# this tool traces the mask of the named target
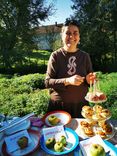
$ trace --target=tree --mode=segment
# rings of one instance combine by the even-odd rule
[[[97,1],[91,0],[71,0],[75,3],[74,4],[72,7],[73,11],[74,9],[75,11],[73,18],[75,18],[79,20],[81,25],[81,46],[82,48],[90,53],[93,59],[92,60],[94,65],[97,70],[108,71],[108,70],[112,64],[116,62],[117,58],[116,54],[117,50],[117,15],[116,17],[117,9],[117,0],[110,1],[108,0],[95,0]]]
[[[46,7],[45,2],[47,1],[43,0],[0,0],[0,62],[1,66],[5,67],[6,68],[12,68],[12,67],[17,65],[18,64],[22,64],[26,61],[25,52],[30,49],[31,51],[35,45],[32,38],[33,34],[33,29],[41,24],[41,21],[44,21],[48,16],[52,15],[53,4],[52,3],[47,6]]]

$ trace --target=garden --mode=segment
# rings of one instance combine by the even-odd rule
[[[6,115],[15,116],[23,116],[29,113],[33,112],[38,116],[42,116],[46,113],[49,99],[49,90],[45,88],[44,84],[45,74],[42,74],[36,73],[34,74],[30,74],[21,76],[15,75],[6,75],[1,74],[0,77],[0,112]],[[112,118],[117,119],[117,82],[116,84],[117,77],[117,73],[110,73],[104,74],[100,72],[97,72],[98,77],[99,77],[101,89],[107,96],[107,101],[101,104],[105,107],[105,108],[109,108],[112,113]]]

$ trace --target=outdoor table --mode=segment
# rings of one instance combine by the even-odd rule
[[[79,123],[82,119],[83,121],[83,118],[72,118],[70,122],[71,123],[68,123],[65,127],[71,128],[72,129],[78,134],[79,127]],[[114,137],[108,140],[110,142],[117,147],[117,120],[110,119],[111,124],[112,124],[115,129],[115,131],[116,131],[114,136],[112,136]],[[42,150],[40,144],[35,151],[31,154],[28,155],[33,156],[50,156],[50,154],[48,154],[44,151]],[[74,151],[70,152],[72,153],[66,154],[63,156],[74,156]],[[79,136],[79,140],[83,140],[84,139]],[[4,156],[5,155],[0,154],[0,156]]]
[[[74,130],[75,130],[76,133],[78,134],[78,132],[79,128],[78,130],[79,122],[84,119],[72,118],[71,122],[65,126]],[[113,126],[114,127],[116,131],[114,137],[108,140],[110,142],[117,147],[117,120],[115,120],[111,119],[110,121]],[[30,156],[50,156],[50,155],[44,152],[41,148],[40,146],[38,149],[37,147],[37,150]],[[63,156],[74,156],[74,151],[73,151],[70,153]],[[79,139],[79,140],[83,140],[80,136]]]

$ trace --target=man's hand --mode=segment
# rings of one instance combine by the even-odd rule
[[[92,85],[94,82],[95,79],[96,81],[96,73],[90,73],[86,76],[86,80],[89,85],[91,81]]]
[[[83,83],[85,78],[80,76],[81,75],[76,75],[72,76],[68,78],[65,79],[65,83],[66,87],[68,85],[73,85],[78,86],[82,83]]]

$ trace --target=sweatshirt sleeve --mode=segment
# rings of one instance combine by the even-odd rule
[[[57,66],[58,68],[57,63],[57,55],[53,52],[50,57],[48,63],[47,70],[46,74],[45,83],[46,88],[51,88],[55,89],[64,90],[65,89],[65,85],[64,84],[65,78],[57,78]]]

